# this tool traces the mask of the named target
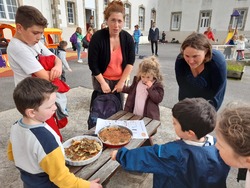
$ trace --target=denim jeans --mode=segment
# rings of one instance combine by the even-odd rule
[[[81,59],[81,55],[82,43],[81,42],[77,42],[76,49],[77,47],[77,55],[79,61]]]
[[[139,42],[135,42],[134,45],[135,43],[135,53],[137,56],[139,49]]]

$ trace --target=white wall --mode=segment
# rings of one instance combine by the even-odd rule
[[[158,19],[158,24],[160,31],[166,31],[166,39],[170,41],[173,37],[177,39],[181,42],[193,31],[198,31],[199,23],[199,16],[201,10],[212,10],[211,27],[216,30],[215,36],[220,41],[217,43],[222,43],[226,37],[231,15],[234,8],[246,8],[250,7],[250,0],[239,1],[233,0],[167,0],[169,1],[163,0],[158,0],[158,4],[157,11],[161,13],[161,15]],[[170,31],[171,17],[171,12],[182,12],[182,16],[181,25],[180,31]],[[247,21],[246,20],[244,31],[240,31],[240,33],[244,33],[250,36],[250,10],[248,10]]]
[[[152,8],[156,9],[156,24],[160,31],[166,31],[166,39],[170,41],[173,38],[177,38],[181,43],[192,31],[198,31],[199,23],[199,15],[201,10],[212,10],[211,27],[216,30],[215,37],[219,39],[220,44],[226,37],[230,19],[230,15],[232,14],[234,8],[250,8],[250,0],[244,0],[240,1],[232,0],[122,0],[131,4],[131,28],[126,30],[132,34],[134,29],[134,25],[138,24],[138,20],[139,6],[142,4],[145,9],[145,28],[142,32],[144,36],[142,40],[147,42],[146,38],[150,26],[151,12]],[[60,27],[63,31],[63,39],[68,40],[71,35],[75,30],[76,26],[81,26],[85,32],[85,12],[83,8],[91,9],[97,11],[98,19],[96,25],[100,26],[104,19],[103,12],[103,0],[97,0],[98,5],[95,6],[96,0],[85,0],[85,5],[83,5],[83,0],[75,0],[77,11],[76,9],[77,25],[71,25],[67,24],[65,0],[60,0],[60,8],[61,13],[60,17],[62,22]],[[39,9],[48,20],[49,24],[48,27],[52,27],[53,25],[52,21],[51,0],[43,1],[45,0],[23,0],[24,5],[32,5]],[[172,12],[182,12],[182,18],[180,31],[170,31],[171,15]],[[241,33],[245,34],[250,37],[250,10],[248,10],[244,31],[238,31]],[[98,6],[98,9],[95,8]]]

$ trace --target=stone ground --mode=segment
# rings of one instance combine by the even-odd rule
[[[87,123],[89,103],[90,98],[92,90],[81,87],[71,89],[67,94],[68,98],[69,124],[65,128],[61,130],[65,141],[66,140],[75,136],[82,135],[87,128]],[[1,160],[0,167],[0,176],[1,188],[22,188],[22,183],[19,176],[19,171],[15,167],[13,163],[7,160],[6,155],[6,148],[9,135],[10,126],[18,119],[21,117],[16,109],[11,109],[6,111],[0,112],[0,118],[2,121],[2,127],[0,130],[0,156]],[[122,170],[123,169],[119,169],[116,173],[104,187],[111,188],[152,188],[152,174],[129,173]],[[171,109],[160,106],[161,116],[161,121],[162,123],[154,137],[154,143],[161,144],[170,141],[176,138],[172,125],[171,113]],[[232,169],[228,178],[227,185],[228,183],[228,188],[244,188],[244,181],[237,183],[235,179],[236,177],[236,173],[235,169]]]

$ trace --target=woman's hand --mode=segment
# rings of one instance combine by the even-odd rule
[[[102,92],[105,93],[110,93],[111,91],[111,90],[107,82],[102,82],[104,83],[100,84],[101,86]]]

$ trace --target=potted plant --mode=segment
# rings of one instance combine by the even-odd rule
[[[230,78],[241,79],[245,69],[245,63],[234,61],[229,61],[231,60],[227,61],[227,77]]]

